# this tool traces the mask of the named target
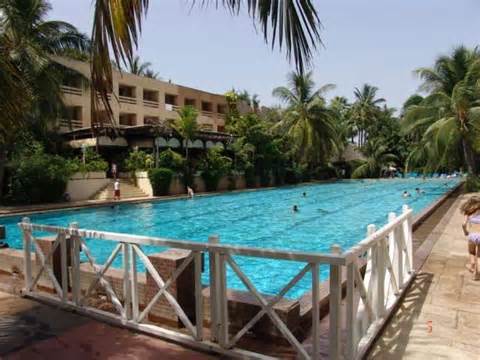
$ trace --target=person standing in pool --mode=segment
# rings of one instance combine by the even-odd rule
[[[118,179],[116,179],[114,183],[114,200],[120,200],[120,183]]]

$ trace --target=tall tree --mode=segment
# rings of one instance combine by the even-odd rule
[[[449,154],[461,148],[464,162],[470,174],[476,174],[477,170],[475,148],[478,148],[478,139],[480,127],[480,52],[479,48],[471,49],[459,45],[449,56],[441,56],[437,58],[432,68],[420,68],[416,72],[423,81],[422,89],[428,91],[428,96],[418,105],[413,105],[408,108],[405,114],[403,125],[405,133],[414,132],[423,134],[418,146],[430,148],[428,152],[414,149],[411,159],[421,160],[421,153],[430,157],[422,159],[425,164],[434,161],[438,167],[445,164]]]
[[[107,94],[112,91],[112,64],[110,60],[112,54],[117,63],[129,61],[133,59],[134,50],[137,46],[143,18],[149,5],[149,0],[95,0],[94,7],[94,16],[92,34],[91,74],[92,98],[92,124],[98,124],[97,111],[102,105],[112,119],[112,111]],[[316,10],[311,0],[248,0],[244,1],[236,0],[218,0],[214,1],[197,1],[203,5],[223,5],[227,11],[237,14],[245,8],[250,16],[258,22],[265,39],[272,43],[272,47],[277,46],[281,49],[285,48],[288,59],[294,60],[298,71],[303,72],[306,66],[310,63],[313,51],[321,41],[319,32],[321,25]]]
[[[144,75],[148,72],[146,71],[151,71],[151,63],[149,62],[142,62],[142,61],[139,56],[135,56],[129,64],[129,66],[128,71],[133,74],[140,76],[146,76]]]
[[[294,142],[298,160],[307,164],[311,168],[324,162],[335,152],[337,145],[337,137],[336,130],[333,119],[333,112],[327,107],[323,94],[335,87],[334,85],[330,84],[325,85],[319,89],[315,89],[315,84],[312,78],[312,73],[308,71],[305,75],[295,72],[288,74],[288,87],[278,87],[273,90],[273,95],[288,105],[281,122],[277,124],[277,128],[285,132]]]
[[[193,140],[198,129],[197,116],[198,118],[198,111],[192,106],[184,106],[177,111],[179,116],[172,124],[173,128],[177,131],[184,140],[185,156],[186,162],[188,166],[189,159],[189,143]]]
[[[362,146],[366,144],[368,137],[368,129],[375,123],[381,105],[385,102],[385,98],[377,98],[378,88],[368,84],[364,84],[362,88],[355,88],[354,93],[355,101],[352,107],[351,116],[356,127],[359,145]]]
[[[47,21],[46,17],[51,8],[50,4],[44,0],[0,0],[0,71],[1,75],[0,108],[2,112],[2,122],[0,128],[0,195],[3,188],[4,170],[8,151],[21,131],[35,122],[56,121],[63,105],[60,87],[63,78],[66,74],[71,72],[54,60],[56,56],[70,55],[74,53],[83,53],[89,50],[89,40],[73,26],[65,22],[59,21]]]
[[[394,154],[390,153],[388,147],[383,143],[381,139],[376,139],[374,140],[369,140],[366,144],[363,150],[367,158],[356,168],[352,174],[352,178],[380,177],[383,172],[387,171],[390,166],[394,165],[397,158]]]

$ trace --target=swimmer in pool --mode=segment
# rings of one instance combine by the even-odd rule
[[[406,198],[411,196],[409,192],[405,190],[402,195],[402,197]]]
[[[305,192],[303,192],[303,197],[306,197],[307,195],[307,193]]]
[[[292,211],[294,212],[298,212],[299,210],[299,209],[297,205],[293,205]]]

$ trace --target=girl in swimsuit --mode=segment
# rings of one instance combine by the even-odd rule
[[[470,263],[466,265],[467,269],[474,274],[474,279],[478,280],[480,274],[478,270],[477,258],[480,256],[480,196],[473,196],[465,202],[460,208],[461,212],[466,216],[462,226],[463,231],[468,240],[468,251],[470,255]]]

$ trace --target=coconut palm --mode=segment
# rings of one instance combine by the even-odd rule
[[[95,0],[92,36],[91,71],[92,101],[92,123],[98,123],[97,110],[103,105],[112,120],[112,111],[108,98],[108,94],[112,89],[112,72],[111,53],[117,63],[133,60],[133,53],[138,44],[139,35],[143,18],[149,5],[149,0]],[[197,1],[202,6],[212,5],[223,5],[227,11],[238,14],[245,8],[250,16],[259,23],[262,32],[266,41],[270,39],[272,46],[277,46],[281,49],[285,48],[288,59],[294,60],[298,71],[303,72],[304,68],[310,63],[313,51],[321,41],[319,31],[321,25],[315,8],[311,0],[248,0],[244,1],[236,0],[215,0],[217,1]]]
[[[172,126],[180,135],[184,139],[185,157],[186,162],[188,165],[189,157],[189,143],[193,140],[196,133],[198,129],[197,116],[198,118],[198,111],[192,106],[188,106],[181,107],[177,112],[180,117],[173,121]]]
[[[355,88],[354,93],[355,99],[351,111],[351,118],[355,125],[357,132],[359,145],[361,146],[365,145],[368,137],[368,132],[369,128],[376,120],[381,104],[385,102],[385,99],[377,97],[378,88],[368,84],[364,84],[362,88]]]
[[[132,60],[129,65],[129,69],[128,69],[130,73],[140,76],[144,76],[146,72],[150,69],[152,63],[148,62],[142,62],[139,56],[135,56]]]
[[[388,152],[388,147],[383,143],[381,139],[377,139],[366,142],[363,151],[367,158],[356,168],[352,174],[352,178],[356,178],[377,177],[381,176],[384,172],[389,170],[389,167],[394,165],[397,158],[395,155]]]
[[[288,105],[283,118],[275,127],[288,135],[293,141],[296,149],[297,159],[302,162],[307,163],[311,168],[323,162],[329,158],[337,148],[337,134],[332,111],[327,106],[323,94],[335,87],[334,85],[330,84],[325,85],[319,89],[315,89],[315,84],[312,78],[312,73],[309,72],[303,75],[297,72],[293,72],[288,75],[288,87],[278,87],[273,90],[273,95]]]
[[[429,145],[430,156],[437,162],[438,166],[444,165],[444,161],[452,151],[461,150],[464,164],[470,174],[475,174],[477,170],[475,150],[478,146],[478,139],[480,128],[480,49],[471,49],[461,46],[453,50],[451,56],[441,56],[435,62],[433,68],[420,68],[416,72],[424,82],[421,89],[429,91],[429,95],[418,105],[412,105],[406,111],[403,123],[403,128],[406,133],[415,132],[419,134],[423,134],[419,146]],[[417,154],[423,152],[415,150]],[[420,158],[412,155],[411,158]]]
[[[158,79],[160,78],[159,73],[151,69],[147,69],[144,73],[143,76],[147,77],[148,78],[154,79]]]
[[[63,78],[69,71],[56,61],[56,56],[69,56],[74,53],[86,53],[89,49],[89,40],[73,26],[61,21],[47,21],[46,18],[51,6],[46,0],[0,0],[0,76],[1,80],[0,101],[0,110],[2,114],[2,120],[0,128],[0,194],[3,187],[3,173],[8,150],[15,142],[16,137],[26,126],[30,126],[35,122],[55,121],[62,106],[60,87]],[[40,124],[45,130],[47,125]]]

